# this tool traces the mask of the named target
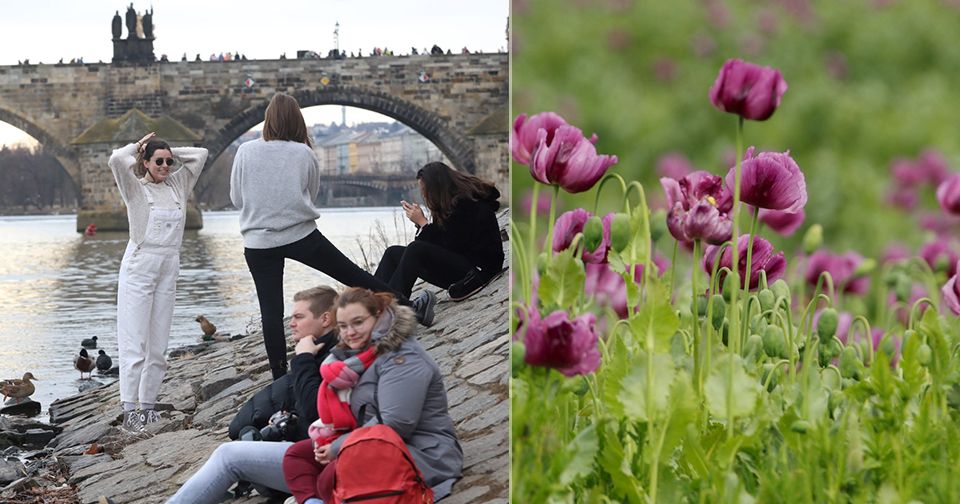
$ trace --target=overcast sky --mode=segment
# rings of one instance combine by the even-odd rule
[[[456,52],[466,47],[472,51],[496,52],[507,48],[506,34],[509,0],[324,0],[302,1],[260,0],[203,1],[192,0],[133,1],[134,8],[141,14],[152,6],[156,57],[166,53],[170,59],[178,61],[185,52],[191,60],[199,53],[204,60],[212,53],[239,52],[252,59],[275,59],[282,53],[295,58],[297,50],[312,50],[324,55],[333,48],[335,23],[339,22],[339,47],[348,53],[362,50],[365,56],[374,47],[386,47],[398,54],[408,54],[412,46],[422,50],[435,44]],[[55,1],[51,0],[12,1],[0,0],[0,65],[14,65],[25,59],[48,64],[82,57],[86,63],[108,62],[112,59],[111,24],[115,10],[122,16],[130,3],[114,0]],[[308,123],[340,121],[340,106],[321,106],[304,110]],[[356,108],[347,108],[347,124],[392,119]],[[0,145],[29,140],[24,133],[0,121]],[[123,37],[128,33],[124,24]]]

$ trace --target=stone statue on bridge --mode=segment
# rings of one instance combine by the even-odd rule
[[[122,20],[120,16],[118,11],[115,11],[115,15],[112,21],[112,31],[113,39],[116,40],[120,39],[122,35]]]
[[[126,25],[128,32],[128,39],[132,39],[137,38],[137,14],[133,6],[133,3],[131,3],[126,11],[125,16]]]
[[[151,7],[150,11],[146,11],[142,18],[142,26],[144,38],[149,39],[153,39],[153,27],[152,18],[153,8]]]

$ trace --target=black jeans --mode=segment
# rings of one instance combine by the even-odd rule
[[[445,289],[465,276],[475,265],[462,255],[430,242],[422,241],[413,241],[407,246],[390,246],[385,252],[375,272],[375,277],[389,284],[392,289],[401,293],[406,297],[410,296],[412,288],[418,277],[434,285]]]
[[[409,304],[408,298],[365,271],[350,260],[316,229],[306,237],[293,243],[269,249],[244,249],[244,255],[255,284],[261,311],[264,341],[274,380],[287,373],[286,346],[283,323],[284,309],[283,272],[285,259],[292,259],[326,274],[344,285],[364,287],[379,292],[393,292],[401,304]]]

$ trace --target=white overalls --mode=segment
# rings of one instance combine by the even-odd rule
[[[174,194],[175,208],[157,208],[150,190],[143,186],[150,209],[145,238],[139,246],[131,238],[121,262],[118,289],[118,338],[120,389],[121,401],[154,405],[167,367],[165,356],[169,338],[175,301],[176,285],[179,269],[179,255],[185,221],[184,205],[170,186],[163,186]]]

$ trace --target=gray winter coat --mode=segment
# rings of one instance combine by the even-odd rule
[[[379,318],[372,337],[378,348],[378,355],[375,361],[363,374],[351,394],[350,405],[361,426],[377,425],[376,411],[380,413],[383,423],[393,428],[405,442],[427,483],[433,488],[435,501],[450,494],[453,483],[462,475],[463,455],[448,408],[446,391],[439,367],[412,335],[417,323],[411,308],[394,304]],[[332,443],[332,451],[336,455],[348,435],[343,435]],[[365,405],[364,418],[359,418],[360,410]]]

